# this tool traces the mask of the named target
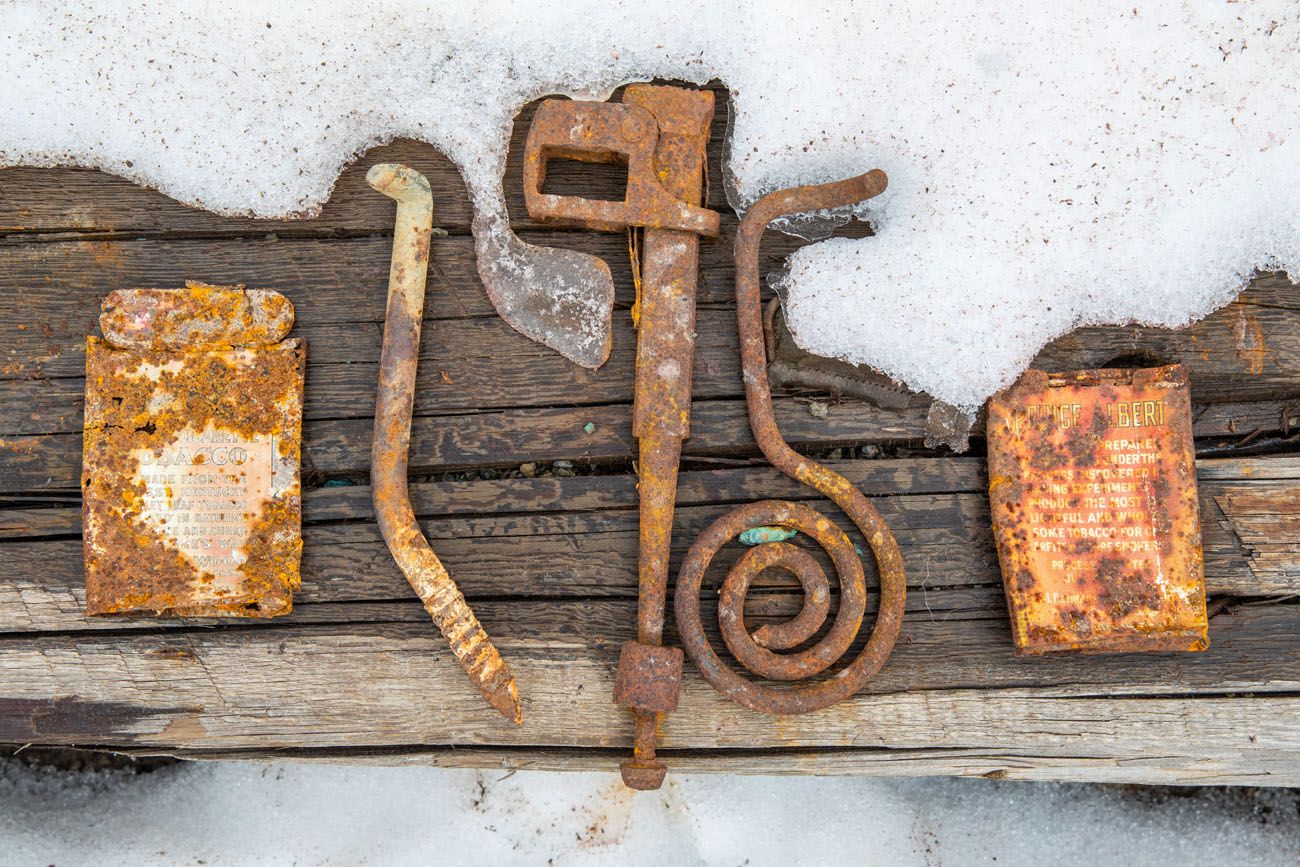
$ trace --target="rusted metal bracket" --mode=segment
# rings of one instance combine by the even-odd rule
[[[414,516],[407,485],[408,454],[418,355],[434,209],[430,185],[421,174],[403,165],[379,164],[367,171],[367,182],[376,190],[398,202],[372,446],[372,491],[377,521],[391,553],[447,640],[454,654],[489,704],[518,725],[523,721],[515,679],[451,577],[429,545]]]
[[[620,766],[625,784],[638,790],[659,788],[667,769],[655,756],[656,729],[663,714],[675,710],[683,663],[682,650],[662,646],[671,535],[681,444],[689,435],[699,235],[717,236],[720,216],[702,207],[709,132],[715,103],[711,92],[666,86],[632,85],[625,90],[623,104],[548,100],[540,106],[529,130],[524,157],[525,200],[530,217],[550,223],[613,231],[644,227],[632,431],[639,445],[640,548],[637,640],[624,645],[616,674],[615,701],[635,715],[635,756]],[[611,202],[545,194],[541,191],[549,158],[627,164],[627,191],[623,201]]]
[[[701,152],[696,166],[693,144],[702,136],[705,146],[713,110],[712,94],[680,88],[633,85],[626,90],[623,103],[547,100],[536,110],[526,142],[523,179],[526,207],[531,217],[551,224],[618,232],[630,227],[669,229],[716,237],[720,226],[720,214],[700,207],[705,154]],[[596,163],[619,163],[627,166],[627,188],[623,201],[607,201],[542,193],[548,160],[565,159]],[[689,174],[695,174],[696,196],[678,195],[693,184]]]
[[[722,586],[718,614],[723,639],[732,656],[749,671],[775,681],[793,681],[813,677],[829,668],[850,649],[863,622],[866,600],[864,572],[852,540],[830,520],[804,505],[770,500],[746,505],[724,515],[701,534],[685,557],[676,588],[674,614],[683,645],[705,679],[723,695],[751,709],[774,714],[805,713],[830,706],[853,695],[883,666],[896,642],[904,613],[905,577],[901,554],[891,532],[871,502],[846,479],[824,466],[793,451],[781,436],[774,418],[765,357],[758,256],[760,238],[767,224],[779,216],[847,205],[873,197],[885,189],[886,176],[875,169],[863,175],[835,183],[779,191],[760,198],[742,219],[735,244],[737,307],[743,377],[752,431],[763,453],[780,471],[826,495],[850,517],[872,549],[880,576],[880,604],[873,629],[861,653],[832,677],[783,688],[752,681],[728,666],[712,648],[701,624],[699,593],[709,562],[728,540],[753,527],[776,526],[797,530],[818,542],[831,558],[841,583],[839,610],[828,632],[809,649],[781,656],[773,651],[792,649],[814,637],[824,624],[829,610],[829,581],[817,561],[800,547],[779,540],[750,549],[729,571]],[[787,571],[798,579],[805,593],[802,611],[791,621],[749,632],[744,619],[745,595],[754,577],[770,567]]]

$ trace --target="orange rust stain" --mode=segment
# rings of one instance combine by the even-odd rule
[[[11,452],[15,454],[33,454],[38,450],[40,443],[40,439],[36,437],[26,437],[17,439],[6,439],[0,438],[0,448]]]
[[[175,717],[156,735],[164,742],[170,744],[187,744],[202,740],[208,733],[205,727],[202,723],[200,715],[196,713],[187,713]]]
[[[216,286],[190,281],[184,291],[161,289],[132,289],[112,292],[103,302],[100,325],[106,339],[117,346],[138,348],[229,349],[241,346],[261,346],[277,342],[287,335],[293,324],[293,309],[289,300],[275,291]]]
[[[113,267],[121,267],[123,260],[118,245],[110,240],[101,242],[87,242],[93,260],[97,265]]]

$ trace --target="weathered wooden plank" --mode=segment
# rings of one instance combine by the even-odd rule
[[[84,241],[35,244],[0,242],[0,291],[15,302],[0,308],[0,376],[10,379],[74,376],[84,372],[84,336],[97,331],[98,306],[107,293],[125,286],[178,286],[188,279],[220,284],[243,284],[280,291],[294,302],[299,330],[313,344],[342,338],[340,346],[323,346],[324,356],[310,356],[309,363],[378,361],[379,325],[383,320],[391,245],[391,239],[379,236],[330,240],[234,239]],[[454,236],[434,242],[425,318],[427,322],[459,321],[496,316],[476,272],[472,243],[467,237]],[[632,279],[625,237],[603,233],[538,231],[523,234],[531,244],[568,247],[600,256],[612,267],[619,306],[625,310],[633,301]],[[699,304],[731,306],[734,302],[730,248],[723,243],[701,244]],[[426,357],[454,357],[456,340],[469,341],[476,323],[461,326],[431,325],[423,349]],[[803,244],[798,240],[776,235],[766,247],[772,255],[786,255]],[[557,355],[535,344],[526,349],[527,355]],[[735,333],[734,314],[729,312],[724,331]]]
[[[1106,366],[1119,357],[1155,363],[1181,362],[1189,368],[1194,402],[1207,403],[1230,400],[1300,397],[1300,291],[1281,274],[1266,274],[1255,279],[1237,301],[1181,329],[1093,327],[1079,328],[1047,345],[1034,361],[1036,367],[1055,370]]]
[[[23,234],[51,232],[253,234],[275,231],[303,234],[348,233],[390,231],[393,219],[391,203],[386,203],[363,181],[367,167],[380,162],[403,162],[425,174],[432,186],[440,223],[467,232],[471,217],[467,192],[456,166],[428,143],[401,139],[364,151],[344,169],[320,214],[313,219],[290,221],[223,217],[186,206],[157,192],[102,173],[76,169],[0,168],[0,234]],[[523,227],[533,225],[523,205],[521,174],[523,145],[537,102],[524,107],[516,119],[503,183],[513,224]],[[548,191],[615,198],[621,193],[608,176],[557,162],[548,173]],[[721,182],[720,159],[728,109],[726,88],[715,85],[716,109],[710,144],[709,208],[729,211]]]
[[[629,476],[417,484],[413,500],[427,534],[468,596],[474,598],[636,597],[637,518],[634,480]],[[907,566],[913,605],[933,609],[932,593],[959,588],[986,588],[986,608],[1001,613],[1001,580],[991,536],[982,463],[977,459],[923,459],[906,461],[854,461],[834,464],[873,497],[897,537]],[[10,575],[0,586],[0,631],[85,630],[138,628],[185,628],[185,621],[85,619],[81,553],[77,510],[64,508],[0,513],[0,526],[15,526],[17,540],[0,545]],[[1251,597],[1300,592],[1300,550],[1288,536],[1273,542],[1253,517],[1299,496],[1300,482],[1250,480],[1254,467],[1270,467],[1273,458],[1231,463],[1238,474],[1232,481],[1212,477],[1201,484],[1205,560],[1209,593]],[[410,599],[410,593],[381,540],[369,509],[368,487],[320,489],[307,500],[302,589],[297,598],[298,608],[348,602],[381,602]],[[672,548],[676,563],[699,532],[733,504],[773,496],[810,502],[830,514],[862,545],[851,525],[810,491],[764,467],[683,473]],[[706,583],[712,590],[740,551],[733,545],[719,557]],[[24,515],[41,514],[52,539],[39,540],[20,524]],[[791,586],[776,576],[756,583],[773,589]],[[1224,476],[1218,461],[1206,461],[1210,475]],[[1225,512],[1219,503],[1241,503]],[[304,622],[326,615],[308,613]]]
[[[499,408],[628,402],[633,386],[635,334],[627,317],[619,316],[615,328],[615,344],[610,360],[599,372],[582,369],[525,338],[496,317],[432,323],[424,341],[423,366],[416,387],[415,413],[433,415]],[[305,412],[308,419],[366,418],[373,414],[373,395],[378,375],[379,323],[299,329],[308,342],[310,388],[306,392]],[[84,400],[84,378],[77,376],[0,381],[0,436],[24,436],[79,431]],[[731,312],[719,309],[700,310],[694,395],[696,401],[741,395],[737,341]],[[1300,376],[1285,372],[1291,384],[1285,389],[1273,381],[1246,388],[1247,377],[1233,370],[1236,356],[1224,350],[1192,364],[1194,374],[1224,385],[1215,389],[1197,382],[1196,391],[1201,405],[1266,394],[1284,399],[1300,387]],[[1098,352],[1071,354],[1053,350],[1052,368],[1092,364]],[[1300,370],[1300,317],[1281,325],[1295,342],[1294,369]],[[1222,324],[1217,317],[1204,323],[1205,334],[1220,334]],[[1139,345],[1168,346],[1153,339]],[[358,355],[350,361],[341,347]],[[337,342],[330,331],[345,333]],[[317,347],[327,359],[317,358]]]
[[[615,344],[610,360],[599,372],[581,368],[514,331],[497,317],[432,323],[422,340],[426,347],[415,390],[415,412],[426,415],[461,413],[486,409],[630,402],[636,335],[627,317],[620,315],[615,328]],[[305,393],[305,414],[308,419],[367,418],[373,416],[381,323],[299,329],[308,342],[309,386]],[[0,437],[80,431],[84,401],[84,377],[0,381]],[[738,348],[733,313],[711,308],[699,312],[696,373],[692,389],[696,400],[735,397],[741,393]],[[339,342],[359,351],[355,361],[340,357]],[[344,340],[335,342],[330,330],[348,332]],[[335,362],[316,358],[318,348]]]
[[[476,744],[610,747],[628,743],[629,721],[608,699],[619,638],[628,634],[622,613],[605,627],[596,603],[559,604],[482,605],[516,671],[524,701],[525,725],[517,730],[494,719],[468,685],[440,640],[427,626],[398,624],[107,636],[24,637],[0,642],[0,742],[83,743],[210,750]],[[1001,649],[1008,666],[1053,668],[1055,686],[976,688],[986,675],[962,688],[927,689],[922,683],[990,642],[976,634],[957,644],[951,637],[977,620],[957,624],[908,624],[907,641],[868,691],[843,704],[805,717],[767,718],[724,701],[690,671],[683,684],[681,706],[662,729],[666,749],[1011,749],[1042,756],[1109,757],[1189,755],[1238,763],[1300,753],[1300,731],[1292,722],[1300,707],[1295,668],[1265,649],[1252,672],[1211,683],[1195,696],[1201,666],[1214,664],[1214,654],[1114,657],[1125,672],[1108,683],[1096,659],[1013,660],[1007,644]],[[1295,612],[1277,608],[1248,616],[1279,620],[1263,631],[1294,642]],[[1251,634],[1245,643],[1261,647],[1261,635]]]
[[[28,634],[159,631],[182,632],[197,629],[250,629],[329,625],[392,623],[430,623],[428,614],[412,595],[400,600],[387,598],[394,592],[378,592],[376,600],[346,600],[324,601],[307,597],[290,613],[276,618],[274,622],[218,620],[213,618],[161,619],[112,617],[89,619],[80,617],[80,588],[72,588],[67,595],[76,608],[64,611],[55,610],[60,601],[54,594],[24,593],[15,605],[12,595],[6,600],[18,613],[12,613],[0,629],[0,637]],[[989,586],[920,589],[907,599],[907,612],[917,617],[946,622],[973,619],[1000,621],[1006,620],[1005,604],[998,588]],[[747,617],[756,623],[786,620],[798,614],[803,597],[780,588],[757,586],[747,604]],[[594,603],[629,604],[634,595],[623,588],[614,588],[623,592],[582,596]],[[536,595],[531,598],[555,602],[569,602],[577,598],[574,594]],[[339,595],[339,589],[321,588],[309,597]],[[869,611],[877,605],[878,595],[873,589],[867,595]],[[635,611],[629,606],[626,611],[629,624],[634,623]],[[1275,604],[1273,600],[1263,600],[1260,605]]]
[[[605,475],[529,478],[522,477],[410,483],[410,495],[416,515],[446,517],[514,513],[573,512],[637,509],[635,476],[629,472]],[[949,457],[936,459],[827,460],[826,464],[836,469],[869,496],[939,493],[982,493],[988,483],[982,457]],[[815,493],[761,461],[755,465],[715,470],[690,470],[680,473],[677,500],[678,505],[725,504],[763,498],[808,499]],[[35,539],[47,535],[76,535],[80,533],[79,501],[70,497],[58,500],[36,496],[43,508],[0,507],[0,539]],[[369,485],[326,486],[304,492],[304,520],[306,524],[374,519]],[[1279,472],[1289,465],[1300,478],[1300,459],[1276,458],[1202,461],[1200,471],[1224,480],[1254,480],[1269,472],[1268,478],[1292,478]]]
[[[636,597],[637,517],[632,509],[605,511],[425,519],[422,523],[432,543],[470,599],[501,597]],[[965,494],[888,498],[879,504],[915,568],[910,576],[914,588],[997,587],[1000,580],[986,524],[988,512],[980,496]],[[81,612],[83,599],[80,540],[63,538],[54,540],[8,542],[0,550],[9,565],[9,576],[0,586],[0,631],[184,626],[174,621],[85,619]],[[304,530],[303,588],[297,596],[299,605],[348,601],[406,600],[412,596],[372,523],[309,526]],[[673,551],[678,561],[695,536],[727,508],[713,504],[679,508]],[[708,584],[714,587],[740,551],[733,546],[719,557]],[[1246,577],[1243,557],[1230,567],[1240,581]],[[787,586],[774,577],[759,586]]]
[[[84,372],[84,336],[97,331],[98,304],[110,290],[132,285],[174,285],[187,278],[219,282],[243,282],[284,292],[298,307],[298,333],[309,341],[309,364],[377,364],[390,249],[386,238],[327,241],[251,240],[0,245],[0,290],[21,302],[0,310],[0,333],[10,337],[0,355],[0,379],[24,380],[79,376]],[[1300,389],[1300,306],[1290,308],[1295,289],[1279,274],[1255,279],[1241,300],[1182,330],[1117,327],[1084,328],[1048,344],[1035,363],[1051,368],[1098,366],[1128,355],[1188,364],[1199,403],[1295,397]],[[512,331],[493,315],[474,270],[472,249],[463,237],[437,243],[422,358],[449,363],[461,358],[518,357],[521,369],[552,361],[557,377],[572,376],[571,387],[580,391],[588,382],[609,382],[617,394],[630,390],[631,353],[634,341],[627,313],[616,315],[615,360],[594,376]],[[722,304],[726,312],[703,312],[698,331],[725,344],[716,357],[708,342],[702,343],[696,362],[701,375],[715,374],[735,388],[735,325],[731,305],[733,283],[726,245],[710,244],[702,247],[702,304]],[[614,267],[621,305],[631,305],[631,279],[623,239],[596,233],[533,233],[529,238],[540,243],[561,243],[602,256]],[[799,244],[774,238],[768,253],[783,256]],[[462,388],[493,383],[456,377]],[[526,399],[527,387],[506,392]],[[29,392],[49,386],[28,385]]]
[[[456,516],[567,511],[628,510],[637,508],[634,474],[618,474],[531,478],[519,477],[410,483],[409,492],[417,516]],[[938,458],[863,459],[855,460],[831,459],[824,461],[870,497],[968,493],[985,494],[988,482],[983,457],[950,456]],[[778,472],[760,458],[752,465],[728,469],[683,471],[680,475],[677,496],[678,506],[739,503],[761,498],[818,499],[812,491]],[[0,540],[80,535],[81,521],[78,499],[20,495],[11,499],[11,505],[0,504]],[[1300,456],[1283,454],[1265,457],[1201,459],[1196,464],[1199,483],[1240,482],[1256,485],[1270,481],[1300,481]],[[361,483],[311,489],[304,493],[304,522],[308,524],[374,519],[370,487]],[[41,506],[22,505],[30,501]]]
[[[1300,576],[1300,487],[1282,482],[1264,482],[1240,489],[1234,488],[1216,492],[1212,496],[1226,523],[1246,554],[1251,570],[1267,582],[1275,576]],[[1300,592],[1300,581],[1285,581]]]
[[[771,747],[755,749],[703,750],[672,750],[659,752],[676,773],[711,773],[833,776],[840,775],[891,777],[944,776],[980,777],[997,780],[1056,781],[1144,785],[1295,786],[1300,754],[1278,752],[1263,756],[1256,752],[1230,758],[1161,754],[1113,756],[1044,756],[1015,750],[858,748],[827,750],[789,750]],[[167,756],[196,761],[228,761],[249,760],[389,766],[466,767],[498,770],[507,774],[522,770],[577,771],[605,770],[612,775],[624,756],[620,749],[509,748],[459,747],[428,747],[250,750],[233,751],[133,748],[117,750],[136,757]]]
[[[417,418],[413,424],[410,461],[415,475],[482,466],[516,466],[525,462],[627,462],[632,460],[636,444],[631,435],[631,411],[627,404],[570,408],[521,408]],[[924,436],[925,414],[923,407],[899,411],[878,410],[856,401],[832,407],[826,419],[812,418],[805,403],[791,399],[776,400],[776,412],[786,438],[795,445],[828,447],[871,441],[918,441]],[[81,434],[67,434],[0,438],[0,492],[19,492],[79,486]],[[307,421],[304,425],[303,470],[331,474],[368,473],[372,421],[367,418]],[[692,435],[685,448],[687,455],[756,455],[743,400],[697,401],[692,410]]]
[[[383,321],[391,238],[375,236],[362,238],[290,240],[263,237],[228,239],[85,241],[46,243],[0,243],[0,288],[13,302],[0,310],[0,331],[15,342],[6,348],[6,365],[44,359],[45,367],[28,365],[19,373],[59,375],[77,371],[75,362],[56,365],[58,359],[75,352],[84,335],[95,330],[100,302],[108,292],[129,286],[176,286],[188,279],[221,284],[239,283],[280,291],[294,302],[300,327]],[[435,241],[426,303],[429,319],[461,319],[495,314],[476,273],[472,241],[462,235]],[[625,237],[595,232],[535,232],[524,235],[530,243],[573,247],[606,258],[630,304],[631,280]],[[708,303],[730,300],[730,282],[713,291],[729,262],[717,244],[702,245],[702,268],[716,278],[701,285],[701,300]]]
[[[568,461],[603,463],[628,463],[634,458],[630,407],[624,404],[575,408],[528,408],[415,418],[412,429],[411,462],[414,474],[427,475],[482,466],[509,467],[528,462]],[[795,398],[775,398],[774,409],[784,437],[798,448],[820,448],[877,443],[920,443],[925,434],[926,407],[918,404],[899,411],[875,408],[856,400],[830,405],[826,419],[812,417],[805,402]],[[80,432],[54,435],[0,437],[0,495],[78,489],[82,444]],[[369,472],[371,425],[370,419],[312,420],[304,424],[303,465],[309,480],[313,473],[364,476]],[[692,408],[692,436],[685,444],[685,456],[751,458],[758,454],[749,429],[745,404],[739,400],[698,401]],[[1300,426],[1300,403],[1282,401],[1197,406],[1193,427],[1196,437],[1240,437],[1256,431],[1278,431],[1285,425]],[[584,430],[588,422],[595,427],[590,435]]]

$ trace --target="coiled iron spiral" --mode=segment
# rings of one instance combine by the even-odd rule
[[[675,613],[682,644],[703,676],[723,695],[748,708],[774,714],[798,714],[825,708],[854,695],[883,665],[891,653],[901,627],[905,600],[905,578],[901,554],[893,535],[871,502],[844,477],[791,449],[780,435],[773,414],[763,335],[758,250],[763,230],[780,215],[844,206],[876,196],[887,186],[884,172],[875,170],[840,182],[776,191],[758,200],[741,221],[735,244],[737,311],[746,399],[753,433],[766,458],[782,472],[830,498],[851,518],[871,547],[880,575],[880,604],[871,635],[860,654],[831,678],[779,688],[747,679],[723,661],[708,642],[701,621],[699,595],[705,573],[712,558],[725,543],[750,527],[777,526],[796,530],[816,540],[831,558],[840,580],[841,598],[837,615],[827,634],[810,649],[792,655],[777,654],[807,641],[823,626],[829,610],[829,580],[820,564],[803,549],[785,542],[769,542],[748,550],[726,575],[719,600],[719,621],[724,641],[735,660],[754,674],[777,681],[803,680],[824,672],[847,652],[861,627],[866,605],[865,575],[854,544],[834,522],[809,507],[784,501],[763,501],[743,506],[722,516],[701,534],[685,557],[675,591]],[[770,567],[793,573],[804,591],[804,603],[798,615],[783,624],[762,626],[751,635],[744,625],[744,599],[753,578]]]

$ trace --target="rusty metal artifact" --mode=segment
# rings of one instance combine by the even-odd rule
[[[655,756],[656,729],[663,714],[675,710],[683,663],[682,650],[662,646],[673,514],[682,441],[689,436],[699,235],[717,236],[721,216],[702,207],[709,132],[714,110],[713,93],[669,86],[633,85],[625,89],[622,103],[547,100],[539,107],[528,133],[524,162],[525,199],[530,217],[551,223],[614,231],[644,227],[639,268],[633,433],[639,444],[639,584],[637,640],[624,644],[616,673],[615,702],[632,710],[635,720],[634,758],[620,766],[625,784],[638,790],[659,788],[667,769]],[[547,161],[552,158],[627,164],[626,198],[613,202],[542,193]]]
[[[988,420],[990,501],[1017,656],[1053,652],[1200,651],[1209,646],[1187,369],[1174,365],[1160,368],[1087,370],[1057,373],[1032,370],[990,402]]]
[[[82,482],[87,614],[266,617],[287,613],[300,582],[301,500],[299,473],[305,347],[300,339],[285,339],[293,323],[293,305],[277,292],[191,283],[184,289],[137,289],[114,291],[103,302],[100,322],[104,338],[87,337],[87,374]]]
[[[692,545],[681,567],[675,594],[676,622],[684,648],[707,681],[723,695],[752,710],[776,714],[800,714],[824,708],[854,695],[885,664],[897,640],[904,612],[906,586],[902,557],[893,535],[871,502],[846,479],[824,466],[793,451],[781,436],[774,418],[766,365],[759,274],[759,243],[766,225],[779,216],[847,205],[878,195],[886,186],[885,173],[877,170],[839,182],[774,192],[756,201],[740,223],[735,244],[737,311],[746,399],[753,433],[766,458],[783,473],[827,496],[848,515],[871,547],[879,570],[880,602],[872,630],[861,653],[831,677],[783,688],[750,680],[724,662],[710,644],[701,621],[699,594],[711,558],[731,539],[750,529],[772,526],[795,530],[812,538],[828,554],[839,577],[841,591],[838,612],[827,633],[811,647],[799,653],[779,654],[812,639],[824,624],[829,610],[829,582],[819,563],[802,548],[781,540],[752,547],[726,574],[719,597],[718,616],[723,639],[732,656],[748,671],[774,681],[795,681],[813,677],[828,669],[847,652],[861,628],[866,606],[865,574],[853,542],[832,520],[805,506],[784,501],[764,501],[737,508],[711,524]],[[782,624],[748,631],[744,616],[745,596],[754,577],[771,567],[794,574],[803,589],[804,603],[798,616]]]
[[[406,166],[380,163],[367,172],[367,182],[377,191],[397,201],[397,207],[372,447],[372,492],[377,521],[392,555],[452,648],[453,653],[490,705],[516,724],[522,723],[522,712],[514,677],[419,527],[409,499],[407,476],[410,431],[434,210],[431,190],[425,177]]]
[[[807,352],[797,345],[779,308],[779,299],[773,296],[764,314],[764,333],[770,382],[778,388],[814,390],[859,398],[885,409],[904,409],[909,405],[911,392],[887,375],[864,364],[856,364]]]

